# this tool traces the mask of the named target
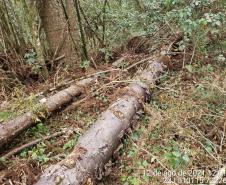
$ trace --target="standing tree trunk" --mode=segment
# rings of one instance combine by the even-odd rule
[[[43,24],[43,28],[45,32],[46,38],[48,45],[48,53],[52,58],[53,61],[55,57],[63,56],[64,54],[65,58],[61,60],[61,63],[65,63],[79,68],[78,60],[81,54],[79,49],[79,43],[80,39],[76,22],[76,18],[73,0],[42,0],[42,6],[40,10],[40,16]]]
[[[106,12],[107,0],[105,0],[104,3],[102,13],[103,11],[103,17],[102,32],[102,36],[103,46],[101,47],[105,47],[105,41],[106,27]]]
[[[73,38],[73,34],[70,32],[72,32],[71,19],[72,18],[69,18],[70,11],[68,10],[70,6],[70,2],[72,1],[65,1],[65,5],[63,1],[64,0],[60,0],[60,3],[64,16],[67,23],[66,22],[68,29],[68,33],[72,42],[74,49],[78,55],[78,49],[76,45],[75,39]]]
[[[77,17],[78,24],[80,35],[81,40],[82,44],[82,60],[87,61],[89,60],[87,48],[85,37],[84,30],[83,31],[82,21],[80,13],[79,4],[79,0],[72,0],[74,1],[74,5]]]
[[[131,122],[135,114],[141,107],[141,102],[147,98],[149,86],[154,83],[158,79],[158,75],[163,71],[163,67],[159,60],[150,61],[150,67],[142,73],[126,90],[126,94],[108,108],[86,133],[79,140],[72,153],[64,160],[47,168],[36,185],[53,185],[58,184],[62,185],[71,184],[76,185],[81,184],[85,184],[89,178],[95,177],[100,172],[111,157],[113,153],[117,148],[126,130],[131,126]]]
[[[14,48],[19,49],[19,43],[18,34],[17,36],[13,25],[12,24],[9,14],[7,5],[5,0],[2,1],[2,2],[4,6],[5,15],[5,19],[11,35],[12,35],[12,39],[14,43]]]
[[[4,0],[0,2],[0,25],[1,37],[0,42],[3,43],[4,52],[6,53],[8,49],[9,50],[18,49],[18,39],[16,35],[11,21],[12,21],[9,16],[8,9],[7,5],[6,4],[5,0]]]
[[[23,6],[27,16],[27,23],[30,30],[31,36],[31,43],[35,49],[37,54],[37,61],[40,66],[41,74],[44,80],[48,79],[49,73],[45,63],[44,53],[44,49],[43,44],[41,38],[41,32],[42,24],[39,12],[40,6],[39,8],[41,2],[38,1],[40,0],[32,0],[27,3],[26,0],[23,0]]]

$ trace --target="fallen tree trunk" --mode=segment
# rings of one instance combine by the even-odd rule
[[[30,111],[30,112],[25,113],[18,117],[12,120],[5,123],[0,124],[0,148],[11,141],[14,138],[22,132],[30,127],[35,125],[36,123],[37,115]],[[50,97],[41,103],[42,104],[43,104],[45,110],[42,110],[49,113],[50,113],[58,109],[62,106],[70,102],[74,97],[79,95],[83,92],[85,87],[92,84],[96,78],[97,77],[92,77],[94,78],[89,78],[82,80],[76,84],[69,87],[68,88],[61,91]]]
[[[130,127],[132,119],[136,113],[141,107],[142,101],[146,99],[149,92],[149,85],[155,83],[159,75],[164,70],[161,61],[155,60],[150,62],[149,68],[144,71],[131,85],[127,87],[126,94],[119,99],[107,109],[93,125],[79,140],[72,153],[64,160],[47,168],[36,185],[51,185],[60,184],[62,185],[71,184],[75,185],[80,184],[85,184],[89,178],[96,178],[117,148],[126,130]]]

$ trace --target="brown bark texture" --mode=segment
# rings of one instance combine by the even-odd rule
[[[142,101],[146,100],[149,94],[149,88],[151,84],[154,84],[163,70],[163,66],[158,59],[151,61],[149,67],[133,80],[135,81],[126,88],[126,93],[114,103],[104,112],[101,115],[88,131],[82,136],[80,138],[72,153],[68,155],[68,157],[60,162],[47,168],[42,175],[36,185],[56,185],[54,184],[66,185],[70,184],[72,185],[85,184],[88,179],[98,177],[101,171],[119,145],[121,139],[126,131],[131,125],[131,123],[138,110],[141,109]]]
[[[36,125],[35,116],[31,111],[26,113],[25,113],[18,117],[12,120],[5,123],[0,124],[0,148],[11,141],[18,135],[22,132],[30,127]],[[45,111],[49,112],[47,113],[51,113],[54,111],[58,109],[62,106],[72,101],[74,97],[75,97],[81,94],[84,90],[84,88],[92,84],[96,78],[97,77],[92,77],[94,78],[89,78],[82,80],[76,84],[72,85],[69,87],[63,90],[48,98],[45,103],[43,103],[45,107]]]
[[[72,64],[72,60],[74,65],[76,60],[77,61],[78,61],[78,57],[77,52],[74,47],[75,43],[77,43],[79,37],[78,36],[76,29],[76,21],[74,11],[73,0],[44,0],[46,1],[42,1],[42,6],[40,10],[40,15],[42,22],[43,27],[46,35],[46,40],[47,40],[50,52],[54,59],[57,57],[64,55],[65,56],[63,60],[63,62],[67,63],[68,64]],[[61,1],[66,3],[64,4],[66,9],[67,17],[65,17],[62,5],[61,6]]]

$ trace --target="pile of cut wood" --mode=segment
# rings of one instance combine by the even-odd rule
[[[148,67],[132,80],[134,81],[124,89],[126,93],[111,105],[109,107],[106,111],[101,114],[95,123],[86,131],[84,135],[80,137],[73,151],[63,160],[56,164],[51,166],[44,171],[37,183],[38,185],[55,184],[84,184],[88,179],[96,177],[101,171],[119,145],[121,140],[128,128],[130,128],[132,122],[137,113],[142,107],[143,102],[147,101],[150,96],[149,87],[157,82],[165,67],[161,59],[164,57],[152,57],[152,59],[147,61]],[[94,77],[86,78],[48,98],[41,101],[49,115],[61,107],[69,103],[77,96],[83,93],[85,87],[92,85],[97,78],[95,75]],[[36,115],[32,112],[27,112],[22,115],[6,123],[0,124],[0,148],[12,141],[17,136],[30,127],[36,124],[35,119]]]

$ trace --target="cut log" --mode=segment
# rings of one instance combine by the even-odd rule
[[[61,91],[50,97],[44,101],[42,101],[43,106],[44,104],[45,110],[49,113],[51,113],[66,104],[73,100],[73,98],[79,95],[83,92],[85,87],[92,84],[95,81],[96,77],[92,77],[94,78],[89,78],[82,80],[76,84],[69,87],[68,88]],[[38,115],[35,115],[30,111],[12,120],[5,123],[0,124],[0,148],[11,141],[14,138],[22,132],[30,127],[35,125],[36,123],[36,119],[34,118]]]
[[[126,88],[126,93],[106,110],[87,132],[80,138],[72,153],[65,159],[58,163],[47,168],[42,175],[36,185],[53,185],[58,184],[63,185],[74,184],[72,185],[85,184],[88,179],[97,177],[114,152],[117,148],[126,130],[131,126],[131,122],[136,113],[140,109],[143,100],[147,99],[149,92],[149,85],[154,84],[163,70],[163,66],[159,60],[150,61],[149,69],[147,69],[138,76],[131,85]]]

